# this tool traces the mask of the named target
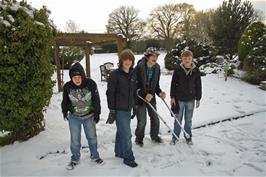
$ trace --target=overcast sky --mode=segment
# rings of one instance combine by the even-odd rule
[[[180,3],[185,2],[191,4],[193,4],[196,10],[202,10],[212,8],[217,8],[221,4],[223,0],[28,0],[29,3],[34,7],[38,9],[45,5],[46,5],[51,12],[50,18],[53,20],[56,25],[60,30],[65,31],[65,27],[66,21],[70,19],[75,21],[78,25],[80,29],[88,32],[95,33],[101,33],[106,31],[105,26],[107,24],[108,16],[114,9],[118,8],[123,5],[131,5],[139,10],[139,17],[145,20],[150,12],[154,7],[168,3]],[[263,11],[265,17],[266,0],[250,0],[253,4],[256,9]]]

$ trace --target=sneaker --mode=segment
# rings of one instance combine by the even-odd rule
[[[152,141],[154,141],[156,143],[162,143],[163,142],[161,138],[159,136],[157,137],[152,139]]]
[[[186,139],[187,144],[189,145],[193,145],[192,138],[187,138],[189,139]]]
[[[141,147],[143,147],[144,146],[143,141],[141,141],[136,139],[135,141],[136,145],[137,145]]]
[[[79,161],[71,161],[66,167],[67,170],[72,170],[76,167],[75,166],[79,164]]]
[[[99,158],[95,160],[94,161],[98,164],[103,164],[104,161],[100,158]]]
[[[174,145],[179,141],[173,138],[170,142],[169,144],[172,145]]]
[[[134,161],[124,161],[124,164],[130,167],[134,168],[138,166],[138,164]]]

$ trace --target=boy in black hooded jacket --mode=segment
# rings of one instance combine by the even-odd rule
[[[71,81],[67,82],[64,86],[63,95],[63,99],[61,104],[63,115],[65,120],[68,120],[71,137],[71,145],[70,147],[72,155],[71,158],[71,162],[68,164],[67,169],[73,169],[75,165],[79,163],[80,158],[81,138],[81,125],[83,125],[84,131],[88,142],[92,160],[99,164],[101,164],[103,161],[99,156],[97,149],[97,144],[96,125],[99,121],[99,116],[101,112],[99,93],[98,92],[96,83],[91,79],[86,78],[84,70],[80,63],[75,63],[70,69],[69,74]]]
[[[190,50],[185,50],[181,55],[182,62],[175,70],[172,77],[170,94],[171,98],[171,102],[172,106],[178,106],[179,110],[176,115],[181,124],[184,116],[185,121],[184,130],[189,134],[189,138],[185,137],[188,144],[192,144],[192,120],[194,109],[194,107],[199,108],[202,95],[202,88],[200,72],[199,70],[193,62],[193,54]],[[179,137],[181,130],[181,128],[175,120],[174,127],[174,133]],[[175,145],[177,140],[173,135],[170,145]]]

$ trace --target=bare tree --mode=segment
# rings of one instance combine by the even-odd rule
[[[121,6],[113,11],[113,12],[109,14],[108,25],[107,23],[106,28],[108,33],[113,33],[122,34],[127,40],[127,42],[128,48],[132,40],[137,40],[141,37],[145,23],[139,18],[138,17],[138,10],[137,10],[132,6]]]
[[[195,14],[193,19],[192,20],[190,28],[191,33],[190,34],[191,38],[200,43],[209,44],[212,42],[211,38],[209,37],[208,32],[209,28],[211,28],[211,17],[214,12],[215,11],[211,9],[207,11],[199,11]]]
[[[59,56],[62,67],[62,68],[69,69],[73,62],[76,61],[81,61],[83,57],[84,59],[84,54],[83,50],[79,47],[71,46],[64,46],[60,51]],[[79,27],[74,20],[69,19],[66,23],[65,27],[65,31],[69,33],[79,33],[81,32],[79,28]]]
[[[80,32],[79,26],[78,26],[74,20],[70,19],[66,22],[65,30],[66,32],[71,33],[75,33]]]
[[[194,23],[193,20],[195,17],[196,11],[193,5],[192,5],[185,3],[181,3],[183,4],[179,4],[180,8],[180,11],[176,13],[180,13],[181,15],[182,20],[180,24],[177,28],[178,28],[179,34],[183,39],[188,40],[192,38],[192,34],[194,29],[193,28]]]
[[[166,4],[162,6],[159,6],[153,9],[148,19],[148,26],[152,34],[161,39],[164,39],[167,45],[166,48],[167,50],[174,46],[174,39],[179,38],[185,38],[189,37],[189,31],[192,19],[195,12],[194,6],[186,3],[179,3],[177,4]]]
[[[148,25],[150,28],[152,33],[156,33],[154,34],[159,38],[166,39],[175,38],[177,35],[177,27],[179,23],[180,23],[182,19],[180,18],[182,17],[180,13],[176,13],[179,11],[179,6],[176,4],[165,4],[167,5],[160,6],[152,10],[151,14],[150,12],[150,17],[148,20]]]

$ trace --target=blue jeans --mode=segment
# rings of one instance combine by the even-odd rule
[[[116,114],[116,126],[117,128],[115,146],[115,154],[123,158],[125,162],[126,161],[131,161],[135,160],[135,158],[132,151],[132,147],[131,136],[132,138],[130,125],[131,119],[131,112],[119,111],[117,111]]]
[[[178,101],[179,107],[179,112],[176,116],[178,119],[181,125],[182,125],[183,115],[184,115],[185,120],[185,124],[184,128],[187,133],[192,137],[192,130],[191,132],[192,126],[192,120],[195,103],[195,100],[190,100],[192,101]],[[179,137],[181,131],[181,127],[178,124],[176,120],[175,119],[174,126],[174,133]],[[173,139],[177,139],[174,137],[173,135]]]
[[[93,118],[83,119],[82,119],[79,117],[72,115],[70,115],[69,118],[69,126],[71,138],[71,145],[70,147],[72,155],[71,158],[72,161],[79,161],[80,159],[81,138],[81,125],[83,125],[83,127],[89,147],[91,155],[90,154],[91,159],[97,159],[99,158],[99,154],[97,150],[97,141],[96,128],[96,124]]]
[[[147,118],[146,112],[148,111],[148,114],[150,118],[151,123],[150,124],[150,135],[151,139],[156,139],[158,136],[159,132],[160,122],[158,116],[152,109],[149,105],[145,104],[141,105],[137,105],[136,109],[137,123],[137,127],[135,131],[136,139],[138,141],[143,141],[143,139],[145,135],[145,129]],[[152,102],[152,106],[156,109],[156,103]]]

